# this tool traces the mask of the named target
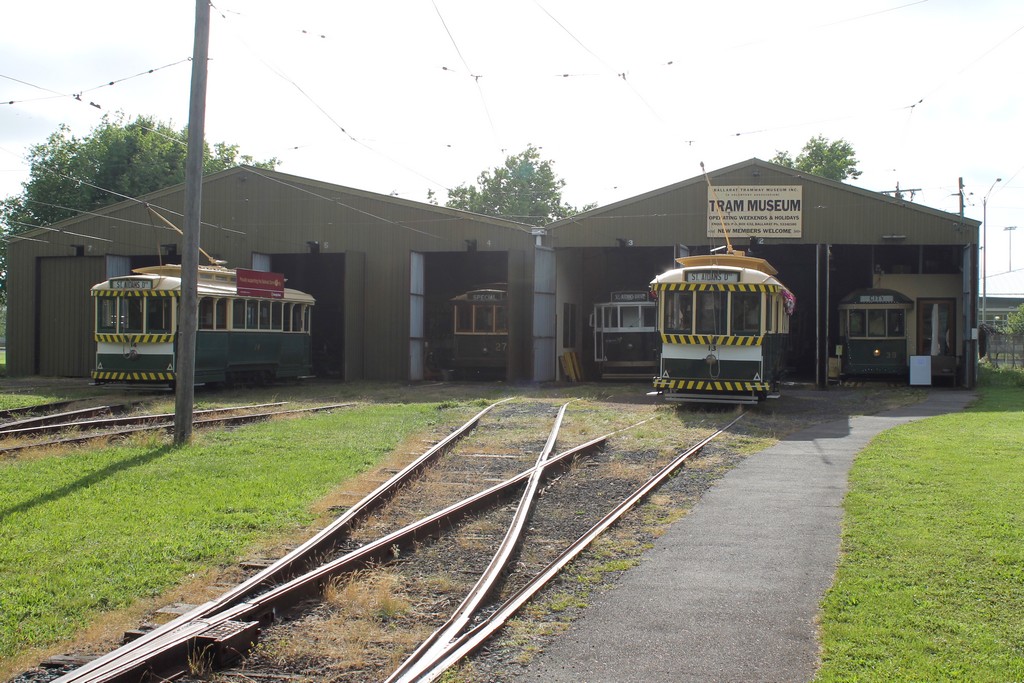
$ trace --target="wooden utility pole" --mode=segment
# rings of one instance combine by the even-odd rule
[[[181,290],[175,375],[176,387],[174,445],[183,445],[191,442],[194,405],[195,350],[198,322],[198,257],[200,237],[205,115],[210,16],[209,0],[196,0],[196,7],[185,182],[185,209],[181,279]]]

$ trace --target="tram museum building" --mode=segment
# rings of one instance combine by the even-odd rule
[[[789,376],[825,386],[836,376],[841,345],[838,320],[841,303],[850,293],[871,288],[897,291],[910,300],[906,321],[908,356],[932,356],[931,375],[951,386],[973,386],[976,377],[979,221],[753,159],[703,175],[569,218],[541,228],[250,167],[240,167],[207,176],[203,182],[200,248],[229,267],[283,273],[288,286],[315,296],[312,329],[314,372],[319,376],[351,380],[411,381],[446,377],[436,360],[452,342],[452,298],[488,283],[507,284],[508,352],[504,378],[515,383],[566,380],[563,358],[575,351],[585,380],[597,378],[591,317],[594,307],[618,292],[647,291],[652,278],[673,267],[678,256],[704,254],[726,243],[770,262],[797,302],[789,324]],[[181,236],[150,215],[142,201],[126,201],[29,233],[9,244],[7,366],[10,376],[89,377],[96,354],[90,286],[140,267],[180,262]],[[150,194],[142,200],[180,226],[184,203],[183,184]],[[945,342],[940,349],[933,339],[939,317]]]

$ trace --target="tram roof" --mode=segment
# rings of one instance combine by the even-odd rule
[[[764,259],[748,256],[741,252],[726,252],[728,253],[688,256],[676,259],[676,262],[681,264],[683,268],[723,266],[757,270],[772,276],[777,275],[777,270]]]
[[[131,275],[114,277],[95,285],[91,288],[94,293],[111,291],[116,289],[110,284],[111,280],[146,280],[152,282],[151,291],[178,291],[181,287],[181,264],[164,264],[133,269]],[[198,270],[197,292],[201,295],[214,296],[237,296],[237,275],[235,270],[219,266],[211,266],[199,265]],[[315,304],[315,299],[311,295],[296,289],[284,288],[282,301]]]
[[[691,256],[675,259],[681,267],[667,271],[657,276],[651,284],[686,282],[686,272],[694,270],[711,268],[720,270],[739,273],[740,283],[784,286],[775,276],[778,272],[765,259],[747,256],[742,252],[731,252],[727,253]]]
[[[840,301],[840,307],[848,307],[870,305],[899,305],[912,307],[914,303],[911,298],[896,290],[881,288],[869,288],[852,291]]]

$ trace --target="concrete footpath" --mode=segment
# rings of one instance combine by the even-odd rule
[[[839,551],[842,504],[853,459],[876,434],[895,426],[934,415],[961,411],[976,395],[969,391],[932,389],[923,403],[871,416],[860,416],[810,427],[743,461],[707,492],[689,515],[673,525],[637,567],[627,572],[611,591],[596,596],[580,618],[514,681],[530,683],[787,682],[810,681],[816,670],[819,652],[816,621],[821,601],[834,576]]]

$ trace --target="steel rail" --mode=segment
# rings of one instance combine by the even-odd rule
[[[501,628],[513,615],[595,539],[623,516],[629,510],[653,491],[692,455],[700,451],[709,443],[734,425],[746,413],[742,413],[724,427],[681,454],[637,489],[577,540],[526,585],[514,594],[494,612],[476,626],[458,637],[442,655],[418,677],[414,679],[417,683],[428,683],[437,679],[450,667],[475,650]]]
[[[0,452],[5,454],[22,450],[47,447],[75,445],[100,440],[118,438],[140,433],[172,430],[174,426],[172,422],[161,423],[74,436],[29,444],[9,445],[0,444]],[[192,424],[197,427],[207,427],[221,425],[232,425],[245,424],[273,418],[273,417],[325,411],[355,405],[354,403],[345,403],[309,408],[231,416],[227,417],[195,420]]]
[[[17,408],[13,408],[0,411],[0,426],[7,424],[4,421],[13,419],[17,422],[45,419],[50,416],[59,414],[51,411],[63,410],[73,405],[85,402],[90,399],[70,399],[60,401]],[[8,393],[17,393],[13,392],[8,391]]]
[[[466,597],[446,623],[436,630],[408,657],[402,665],[387,678],[385,683],[396,683],[400,681],[414,680],[449,647],[449,643],[463,630],[485,599],[490,595],[514,553],[521,545],[523,532],[533,510],[537,491],[544,470],[542,466],[549,458],[554,448],[564,415],[568,404],[564,404],[560,409],[545,445],[537,459],[532,473],[522,494],[516,513],[502,541],[487,567]]]
[[[504,500],[510,492],[527,481],[536,469],[553,470],[556,465],[568,465],[574,458],[601,447],[612,434],[607,434],[568,450],[487,489],[285,582],[250,600],[235,603],[216,611],[213,601],[206,603],[116,651],[112,655],[98,659],[57,679],[54,683],[133,683],[155,673],[168,677],[187,671],[189,659],[203,656],[200,640],[206,632],[232,624],[266,626],[291,609],[309,599],[319,597],[330,580],[339,575],[393,559],[394,553],[411,547],[417,539],[440,532],[454,525],[468,515]]]
[[[9,425],[0,426],[0,437],[18,436],[28,434],[42,434],[65,431],[71,429],[93,429],[97,428],[140,424],[151,422],[174,420],[174,413],[155,414],[117,417],[46,424],[41,424],[34,426],[19,424],[13,428]],[[221,413],[281,406],[288,402],[275,402],[226,408],[205,409],[194,411],[193,416],[206,415],[215,415]],[[103,411],[110,411],[111,406],[105,406]],[[74,414],[66,413],[62,417]]]
[[[66,420],[84,417],[92,417],[108,413],[124,412],[129,409],[129,405],[121,404],[119,405],[103,405],[57,413],[51,413],[22,418],[8,423],[0,424],[0,434],[19,429],[28,429],[34,427],[42,427],[51,425],[56,420]]]
[[[475,428],[482,417],[495,407],[512,399],[508,398],[494,403],[482,410],[354,505],[325,528],[272,564],[215,599],[201,605],[113,651],[90,662],[58,679],[62,683],[83,680],[117,680],[100,677],[90,677],[94,671],[111,669],[118,660],[131,656],[135,651],[145,649],[168,634],[174,633],[188,624],[209,616],[240,602],[271,585],[295,576],[300,571],[299,567],[334,548],[353,526],[389,500],[398,489]]]

